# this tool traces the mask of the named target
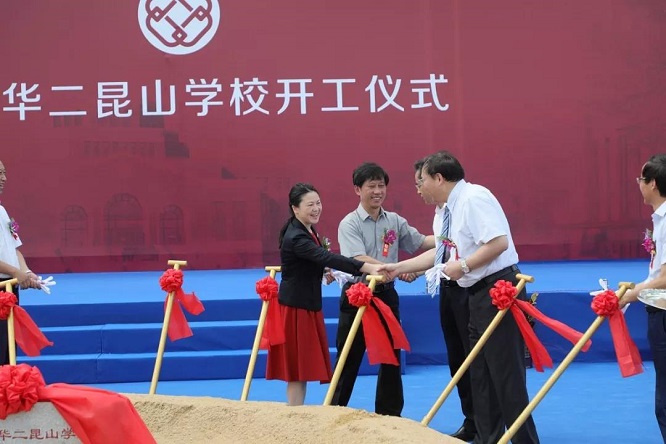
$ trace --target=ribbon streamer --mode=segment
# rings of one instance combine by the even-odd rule
[[[359,282],[351,286],[346,292],[349,302],[356,307],[367,306],[366,310],[362,320],[363,329],[369,363],[373,365],[380,363],[386,364],[399,365],[393,349],[403,349],[410,352],[410,346],[402,327],[389,307],[378,298],[373,296],[372,291],[365,285]],[[388,327],[388,333],[382,323],[380,317],[384,319]]]
[[[561,322],[548,317],[528,302],[515,298],[517,290],[511,282],[500,280],[495,283],[495,287],[490,290],[492,302],[499,310],[509,309],[513,316],[528,348],[532,357],[534,367],[538,372],[543,372],[545,367],[552,368],[553,364],[551,356],[541,342],[525,317],[524,313],[539,321],[575,345],[583,334]],[[592,342],[588,340],[583,347],[583,351],[589,350]]]
[[[46,385],[39,369],[25,364],[14,366],[9,365],[0,367],[0,420],[4,420],[11,414],[30,411],[36,402],[41,401],[51,402],[71,428],[78,439],[84,444],[114,444],[120,442],[130,442],[138,444],[156,444],[155,440],[129,399],[117,393],[89,387],[69,385],[61,383]]]
[[[622,376],[627,377],[633,376],[643,372],[642,361],[638,350],[629,333],[623,313],[620,309],[618,298],[614,291],[607,290],[594,297],[591,305],[592,309],[598,316],[602,316],[608,319],[616,355]]]
[[[278,293],[278,286],[277,281],[273,278],[268,276],[261,279],[256,283],[255,290],[262,300],[268,304],[265,322],[259,348],[268,350],[270,346],[282,344],[286,341],[284,330],[282,324],[279,305],[277,301]]]
[[[186,318],[183,312],[183,308],[189,313],[193,315],[198,315],[204,311],[204,306],[194,293],[187,294],[182,290],[183,278],[183,274],[181,270],[173,269],[169,269],[161,276],[159,281],[162,289],[168,293],[173,293],[174,301],[169,321],[168,334],[171,341],[174,341],[192,336],[193,334]],[[165,310],[168,300],[168,294],[164,304]]]
[[[439,294],[439,290],[441,279],[442,278],[450,279],[443,272],[445,264],[441,263],[433,265],[433,267],[425,271],[425,277],[427,285],[426,289],[429,295],[433,298]]]
[[[45,293],[50,295],[51,291],[50,287],[56,285],[56,281],[54,280],[53,276],[50,276],[43,280],[41,276],[38,276],[39,281],[41,290],[45,292]]]
[[[40,355],[41,350],[47,346],[52,346],[53,342],[49,341],[25,310],[17,304],[18,300],[14,294],[8,292],[0,291],[0,320],[7,320],[13,307],[15,340],[20,349],[28,356],[34,357]]]

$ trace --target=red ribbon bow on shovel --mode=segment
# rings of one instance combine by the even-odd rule
[[[54,343],[48,340],[26,311],[18,305],[17,297],[12,293],[0,291],[0,320],[7,320],[13,306],[15,340],[22,351],[28,356],[39,356],[41,349],[47,346],[52,346]]]
[[[517,288],[509,281],[501,280],[496,282],[494,287],[490,291],[492,302],[499,310],[509,309],[514,317],[519,329],[532,356],[534,368],[540,372],[544,372],[544,366],[552,369],[553,365],[551,357],[529,324],[523,312],[536,319],[575,345],[583,334],[561,322],[548,317],[535,308],[531,303],[515,298],[517,294]],[[591,341],[588,340],[581,350],[586,351],[591,347]]]
[[[592,309],[598,316],[602,316],[608,318],[612,338],[620,370],[623,377],[633,376],[643,372],[642,361],[638,350],[629,333],[623,313],[620,309],[618,297],[614,291],[607,290],[595,296],[591,304]]]
[[[182,290],[183,278],[183,271],[175,269],[169,269],[160,277],[159,282],[162,289],[168,293],[174,293],[174,302],[169,321],[168,334],[171,341],[174,341],[192,336],[193,334],[182,309],[184,308],[187,312],[194,315],[198,315],[204,311],[204,306],[194,293],[187,294]],[[168,299],[168,295],[165,304],[165,310]]]
[[[400,324],[391,310],[381,299],[374,297],[369,287],[359,282],[351,286],[346,292],[349,302],[356,307],[367,306],[366,310],[362,318],[363,331],[370,364],[374,365],[379,363],[399,365],[393,349],[403,349],[410,352],[410,345]],[[380,313],[388,327],[388,333],[380,320]]]
[[[278,283],[274,278],[267,276],[258,281],[255,286],[256,291],[262,300],[268,303],[268,310],[266,316],[265,323],[260,344],[260,349],[267,349],[271,346],[285,343],[286,339],[281,321],[280,310],[277,300],[278,292]]]

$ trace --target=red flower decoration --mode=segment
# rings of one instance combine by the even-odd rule
[[[278,286],[277,281],[273,278],[269,276],[263,278],[256,283],[255,288],[257,293],[263,301],[270,301],[278,296]]]
[[[395,230],[391,229],[385,229],[382,238],[384,244],[388,245],[392,245],[397,239],[397,238]]]
[[[644,235],[644,239],[642,243],[642,245],[647,252],[652,255],[655,254],[656,250],[655,245],[653,238],[653,234],[651,230],[647,229],[646,228]]]
[[[456,248],[457,250],[457,246],[453,240],[447,237],[438,236],[438,237],[442,242],[445,247],[452,248]]]
[[[504,280],[500,280],[495,283],[494,287],[490,291],[490,295],[492,299],[492,303],[500,310],[504,310],[510,308],[513,303],[514,303],[514,299],[517,293],[517,289],[511,282]]]
[[[12,307],[17,305],[18,301],[16,297],[13,293],[6,292],[4,291],[0,291],[0,320],[7,320],[9,316]]]
[[[18,305],[17,297],[12,293],[0,291],[0,320],[7,320],[12,309],[14,313],[14,325],[16,342],[21,349],[29,356],[38,356],[41,349],[48,345],[53,345],[42,333],[26,311]]]
[[[174,292],[178,290],[182,287],[183,283],[183,271],[174,269],[169,269],[164,272],[164,274],[160,277],[159,281],[161,288],[168,293]]]
[[[350,288],[346,290],[346,294],[351,305],[358,307],[365,306],[369,304],[373,296],[372,292],[367,285],[359,282],[354,284]]]
[[[362,320],[363,330],[369,363],[373,365],[380,363],[394,365],[399,365],[395,355],[394,349],[410,350],[410,345],[399,322],[388,306],[379,298],[373,298],[372,292],[369,287],[360,282],[354,284],[345,292],[351,305],[361,308],[366,306]]]
[[[623,377],[629,377],[643,372],[643,367],[639,351],[635,344],[631,338],[624,316],[619,306],[619,300],[615,292],[611,290],[607,290],[595,296],[591,304],[592,310],[598,315],[608,319],[610,326],[611,335],[621,373]]]
[[[0,367],[0,419],[5,420],[8,415],[23,411],[30,411],[31,409],[38,400],[38,389],[46,385],[39,370],[26,364],[21,364],[16,366],[10,366],[8,365]]]
[[[190,328],[183,312],[183,308],[191,314],[198,315],[204,311],[204,306],[194,293],[187,294],[182,290],[183,280],[183,271],[174,268],[172,269],[167,269],[159,279],[160,286],[162,290],[168,293],[164,306],[166,308],[169,297],[173,294],[174,303],[169,319],[168,334],[169,338],[173,341],[192,336],[193,334]]]
[[[14,219],[15,218],[11,218],[9,224],[9,228],[10,232],[14,238],[18,240],[18,236],[19,226]]]
[[[615,313],[619,310],[619,301],[615,292],[611,290],[607,290],[595,296],[592,302],[591,306],[593,311],[599,316],[609,317]]]
[[[260,344],[260,348],[269,350],[271,346],[285,344],[285,337],[284,330],[281,319],[280,306],[278,301],[274,301],[278,296],[278,283],[272,276],[267,276],[256,282],[255,288],[257,293],[263,302],[268,307]]]

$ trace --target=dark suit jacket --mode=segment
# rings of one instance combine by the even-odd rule
[[[317,243],[304,225],[294,218],[289,223],[282,242],[281,251],[281,281],[279,289],[279,302],[284,305],[315,311],[320,311],[322,307],[322,280],[324,268],[328,267],[356,275],[361,274],[360,269],[364,263],[355,259],[332,253],[328,251]]]

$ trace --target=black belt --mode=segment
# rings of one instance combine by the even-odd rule
[[[395,284],[394,280],[386,283],[376,283],[375,286],[373,293],[380,293],[394,288]],[[348,288],[355,283],[353,282],[347,282],[343,288],[346,290]]]
[[[441,278],[440,281],[440,286],[444,288],[452,288],[459,287],[459,285],[456,281],[444,278]]]
[[[516,264],[502,269],[494,273],[483,278],[476,283],[469,287],[470,294],[481,290],[494,284],[500,278],[504,276],[513,272],[520,271]]]
[[[393,281],[389,281],[391,282],[383,283],[376,283],[373,293],[380,293],[394,288],[395,282]]]

